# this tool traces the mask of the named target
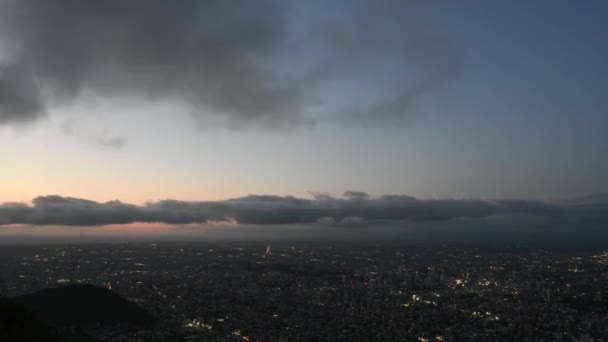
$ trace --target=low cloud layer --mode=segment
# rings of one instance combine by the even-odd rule
[[[1,0],[0,5],[0,47],[5,55],[0,57],[0,125],[31,122],[44,117],[52,106],[68,106],[85,90],[106,98],[123,97],[145,101],[177,101],[195,115],[213,115],[239,127],[252,124],[268,126],[309,124],[318,118],[307,116],[308,105],[312,104],[356,116],[406,115],[416,98],[439,88],[457,75],[460,60],[448,41],[420,16],[410,2],[389,0],[362,2],[339,1],[331,6],[315,3],[307,4],[309,11],[298,11],[299,1],[250,1],[188,0],[183,1],[137,0]],[[339,87],[342,93],[350,87],[366,87],[371,82],[382,85],[386,81],[392,88],[381,96],[349,96],[349,103],[341,104],[326,86]],[[376,78],[378,73],[389,76],[390,80]],[[390,66],[388,70],[376,70],[381,65]],[[327,15],[334,10],[339,16]]]
[[[384,196],[376,198],[361,192],[346,192],[343,197],[318,196],[313,199],[299,198],[290,196],[254,195],[222,201],[189,202],[174,200],[166,200],[148,203],[140,206],[116,201],[101,203],[84,199],[56,196],[42,196],[34,199],[32,205],[21,203],[5,203],[0,206],[0,225],[19,224],[47,225],[90,226],[139,222],[159,222],[171,224],[226,222],[255,225],[310,224],[333,226],[359,226],[366,222],[394,221],[425,222],[436,222],[461,219],[514,216],[547,217],[554,219],[608,222],[608,206],[601,204],[591,206],[574,204],[559,205],[525,200],[499,200],[495,201],[442,199],[425,200],[407,196]]]

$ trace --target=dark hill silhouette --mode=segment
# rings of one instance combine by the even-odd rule
[[[125,299],[108,289],[91,285],[69,285],[45,290],[14,298],[19,302],[37,312],[43,320],[54,326],[90,327],[116,325],[143,327],[148,327],[157,322],[156,318],[135,304]]]
[[[57,342],[61,341],[55,330],[47,325],[32,311],[22,304],[10,299],[4,298],[0,298],[0,341],[23,342]]]

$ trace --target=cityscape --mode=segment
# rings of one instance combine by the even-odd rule
[[[160,324],[149,329],[136,330],[119,327],[86,330],[86,334],[101,341],[336,341],[341,340],[364,341],[601,341],[608,333],[608,253],[550,250],[508,246],[502,248],[446,246],[337,245],[333,246],[248,243],[166,243],[123,243],[87,245],[4,246],[1,253],[0,293],[13,297],[51,287],[59,287],[71,284],[92,284],[109,289],[138,305],[160,319]]]

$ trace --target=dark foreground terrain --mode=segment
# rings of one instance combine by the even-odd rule
[[[90,285],[67,285],[43,290],[11,299],[6,298],[0,299],[0,335],[2,341],[93,341],[95,335],[104,335],[106,331],[116,330],[122,333],[134,333],[143,329],[149,329],[158,323],[157,319],[142,309],[106,288]]]
[[[601,251],[587,252],[513,247],[483,248],[460,246],[345,246],[240,244],[166,243],[22,246],[4,246],[0,252],[0,295],[4,297],[0,306],[0,337],[30,333],[25,340],[40,341],[71,340],[122,341],[320,341],[602,341],[608,333],[608,255]],[[72,286],[75,284],[92,284],[97,286]]]

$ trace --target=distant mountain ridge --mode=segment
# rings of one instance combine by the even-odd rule
[[[564,202],[569,205],[582,206],[608,206],[608,193],[598,193],[569,199]]]
[[[30,294],[16,297],[15,300],[38,313],[43,320],[55,326],[66,326],[89,327],[116,325],[142,327],[148,327],[158,322],[158,319],[135,304],[118,295],[112,291],[105,288],[91,285],[69,285],[61,287],[46,289]]]

